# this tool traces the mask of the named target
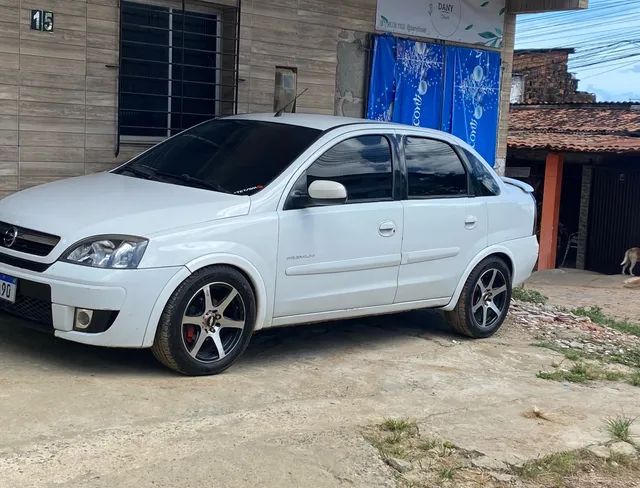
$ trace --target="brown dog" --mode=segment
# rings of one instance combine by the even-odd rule
[[[622,268],[622,274],[624,275],[626,274],[625,269],[629,268],[628,269],[631,276],[635,276],[633,271],[637,263],[640,262],[640,248],[632,248],[627,251],[624,259],[622,263],[621,262]]]

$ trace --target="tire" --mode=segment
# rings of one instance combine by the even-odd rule
[[[157,360],[169,368],[185,375],[198,376],[219,374],[232,365],[246,349],[253,333],[256,319],[256,302],[254,292],[251,285],[241,272],[232,267],[219,265],[202,269],[193,274],[176,289],[166,305],[158,325],[152,351]]]
[[[500,328],[506,318],[509,308],[512,290],[512,281],[511,272],[503,259],[496,257],[489,257],[478,264],[469,276],[454,310],[446,313],[447,320],[451,328],[460,334],[473,338],[486,338],[495,334]]]

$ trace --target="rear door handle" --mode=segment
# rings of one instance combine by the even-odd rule
[[[396,226],[394,222],[390,221],[385,221],[380,224],[378,230],[379,234],[383,237],[389,237],[393,236],[396,232]]]
[[[465,222],[465,226],[467,229],[471,229],[475,228],[478,222],[478,218],[472,215],[468,215],[470,216],[467,216]]]

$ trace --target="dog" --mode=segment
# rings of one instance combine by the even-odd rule
[[[621,262],[622,268],[622,274],[624,275],[626,274],[625,270],[628,268],[630,276],[635,276],[633,272],[635,267],[640,260],[640,248],[633,248],[626,251],[624,259],[622,263]]]

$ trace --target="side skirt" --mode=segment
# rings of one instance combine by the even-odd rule
[[[279,327],[297,324],[305,324],[358,317],[376,315],[381,315],[413,310],[427,308],[436,308],[445,306],[451,301],[451,297],[391,304],[387,305],[340,310],[290,316],[278,317],[273,319],[271,327]]]

